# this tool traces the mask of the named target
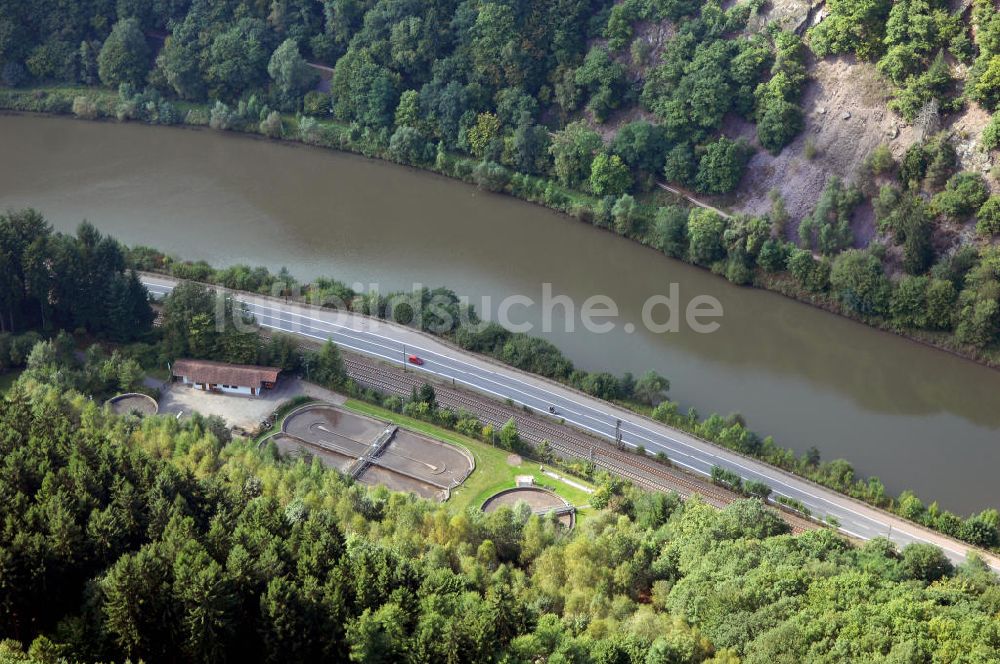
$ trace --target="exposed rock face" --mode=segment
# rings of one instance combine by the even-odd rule
[[[871,63],[858,62],[849,56],[816,60],[810,68],[812,79],[806,86],[802,101],[805,118],[804,131],[777,156],[759,150],[751,160],[734,208],[757,214],[766,212],[770,205],[767,194],[772,189],[777,189],[785,200],[786,208],[794,221],[812,211],[819,193],[832,174],[849,181],[863,161],[880,143],[888,143],[897,159],[915,139],[917,132],[886,108],[889,90]],[[806,157],[807,152],[814,153],[812,160]],[[806,150],[807,140],[811,148]]]
[[[767,21],[775,21],[782,29],[802,34],[810,27],[818,21],[819,17],[818,9],[824,4],[823,0],[772,0],[761,15]]]

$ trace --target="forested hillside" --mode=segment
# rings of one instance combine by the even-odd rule
[[[855,550],[828,530],[790,537],[783,522],[752,500],[719,511],[696,500],[681,505],[674,497],[619,487],[607,510],[570,534],[526,509],[458,513],[444,505],[348,483],[337,473],[315,464],[282,462],[242,441],[220,440],[209,421],[166,417],[139,420],[109,416],[87,399],[26,380],[0,403],[0,632],[3,661],[161,661],[556,662],[654,664],[680,662],[792,661],[993,662],[1000,646],[1000,588],[995,577],[974,560],[955,570],[935,548],[915,545],[898,554],[882,539]]]
[[[0,12],[0,107],[165,124],[204,125],[362,152],[439,172],[556,208],[742,283],[760,285],[987,362],[1000,363],[1000,272],[996,266],[1000,215],[994,152],[1000,145],[1000,125],[991,118],[1000,96],[1000,20],[990,0],[952,6],[935,0],[746,1],[726,4],[673,0],[556,0],[545,2],[358,0],[35,2],[8,0]],[[661,191],[658,181],[738,213],[728,218]]]
[[[163,95],[184,100],[217,99],[231,106],[253,94],[272,109],[332,116],[374,133],[372,141],[404,143],[418,156],[437,142],[529,175],[554,175],[566,186],[586,185],[599,195],[620,195],[634,186],[648,190],[650,177],[660,176],[713,193],[729,192],[737,185],[751,146],[721,136],[722,119],[731,112],[759,123],[760,144],[776,152],[802,128],[801,113],[796,104],[805,76],[801,39],[781,30],[743,31],[762,3],[739,3],[724,12],[718,4],[661,0],[630,1],[616,6],[606,0],[565,0],[554,2],[411,2],[396,0],[295,0],[270,3],[193,1],[153,3],[74,2],[67,13],[61,3],[5,3],[0,18],[0,60],[7,85],[50,80],[142,88],[148,84]],[[590,166],[603,141],[590,127],[604,123],[615,111],[640,105],[654,122],[629,123],[605,160]],[[660,21],[676,27],[677,34],[655,50],[645,39],[632,39],[635,24]],[[330,96],[310,92],[318,77],[305,60],[333,66]],[[549,132],[568,126],[571,130],[553,140]]]

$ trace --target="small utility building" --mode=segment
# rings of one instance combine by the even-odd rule
[[[171,371],[173,379],[206,391],[251,395],[259,395],[262,389],[274,388],[281,368],[231,364],[206,360],[180,359],[174,362]]]

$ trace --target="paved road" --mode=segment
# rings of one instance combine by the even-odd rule
[[[614,440],[618,427],[625,444],[644,447],[652,453],[665,452],[674,464],[702,475],[709,475],[714,465],[734,471],[746,480],[761,480],[771,486],[775,494],[799,500],[820,518],[834,517],[845,534],[864,540],[886,535],[901,546],[917,541],[934,543],[955,561],[964,560],[969,547],[963,543],[911,523],[766,464],[748,458],[544,378],[528,374],[458,348],[411,328],[347,312],[319,308],[246,293],[234,293],[234,297],[245,304],[260,326],[317,340],[332,339],[336,344],[357,352],[403,365],[408,354],[416,354],[425,361],[422,367],[408,366],[412,372],[425,372],[495,397],[529,407],[544,415],[552,405],[560,418],[579,429]],[[142,274],[142,281],[155,297],[165,296],[179,281],[158,275]],[[1000,573],[1000,559],[984,553],[983,558]]]

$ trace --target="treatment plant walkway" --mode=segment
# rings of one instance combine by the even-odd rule
[[[249,293],[230,291],[235,300],[243,303],[261,327],[320,341],[330,339],[346,349],[405,366],[407,355],[416,354],[424,361],[423,366],[409,366],[410,371],[422,372],[544,414],[553,406],[559,419],[583,431],[614,441],[620,432],[622,442],[632,447],[642,446],[650,453],[664,452],[675,465],[701,475],[708,476],[715,465],[734,472],[744,479],[768,483],[775,495],[800,501],[818,518],[834,517],[843,533],[863,541],[885,535],[901,546],[914,542],[927,542],[939,547],[953,560],[962,561],[969,550],[977,550],[993,570],[1000,572],[1000,558],[769,465],[721,447],[540,376],[526,373],[473,353],[412,328],[350,312],[320,308]],[[164,297],[181,281],[169,277],[143,273],[140,278],[153,296]]]

